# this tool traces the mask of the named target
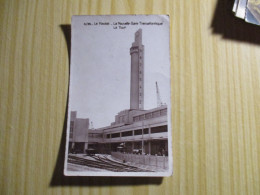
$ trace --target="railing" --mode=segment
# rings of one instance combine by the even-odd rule
[[[129,162],[133,162],[137,164],[139,164],[153,166],[165,169],[168,169],[168,157],[164,156],[159,156],[147,155],[143,155],[131,154],[116,152],[111,152],[111,155],[114,157],[123,161]]]

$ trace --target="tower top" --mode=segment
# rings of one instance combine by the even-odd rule
[[[136,31],[135,34],[135,42],[132,43],[132,46],[141,46],[142,44],[142,29],[140,29]]]
[[[135,34],[135,42],[139,42],[137,43],[142,44],[142,29],[139,29]]]

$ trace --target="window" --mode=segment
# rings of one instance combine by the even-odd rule
[[[140,130],[135,130],[134,133],[136,135],[142,135],[142,129],[138,129]]]
[[[167,126],[158,126],[160,127],[155,127],[151,128],[151,133],[158,133],[167,132]]]
[[[143,134],[149,134],[149,130],[150,129],[147,128],[143,129]]]
[[[142,129],[139,129],[134,131],[134,135],[142,135]],[[147,128],[143,129],[143,134],[149,134],[149,130],[150,129]]]
[[[110,138],[110,134],[107,134],[106,137],[107,138],[109,139]]]
[[[113,133],[112,135],[111,133],[111,138],[115,138],[120,137],[120,133]]]
[[[132,131],[125,131],[127,132],[122,132],[122,137],[131,136],[133,135]]]

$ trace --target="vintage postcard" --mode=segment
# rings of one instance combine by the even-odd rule
[[[172,155],[171,101],[170,70],[170,46],[169,17],[165,15],[108,15],[106,16],[72,16],[72,22],[70,76],[67,133],[64,174],[70,176],[170,176],[173,170]]]
[[[237,2],[237,6],[235,7],[237,7],[235,15],[236,15],[236,17],[244,19],[246,14],[246,10],[247,2],[249,0],[240,0]]]
[[[260,0],[248,0],[247,8],[246,12],[246,16],[245,20],[250,23],[257,24],[255,25],[260,25]]]

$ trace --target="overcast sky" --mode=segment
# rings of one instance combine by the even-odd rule
[[[73,18],[72,27],[71,71],[69,106],[69,111],[77,111],[77,118],[88,118],[93,122],[94,128],[104,127],[110,125],[114,120],[115,115],[122,110],[130,108],[130,79],[131,57],[129,52],[131,45],[134,41],[134,34],[140,27],[142,30],[142,34],[144,49],[144,109],[151,109],[157,107],[156,91],[155,82],[158,82],[161,98],[163,102],[169,104],[170,100],[170,74],[169,51],[169,27],[166,21],[167,17],[145,16],[127,16],[108,16],[104,17],[92,16],[79,16]],[[124,29],[112,29],[117,26],[112,24],[115,22],[163,22],[163,25],[129,25]],[[94,24],[94,22],[109,22],[110,25],[83,25],[88,22]]]

